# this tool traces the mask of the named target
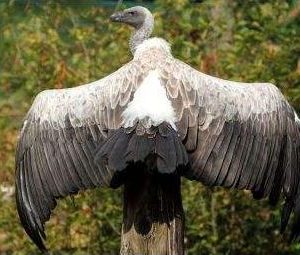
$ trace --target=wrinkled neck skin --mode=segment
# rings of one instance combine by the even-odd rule
[[[154,24],[154,19],[152,15],[150,14],[148,15],[147,15],[143,24],[139,27],[134,30],[131,36],[129,44],[130,46],[131,54],[132,52],[133,56],[138,46],[148,39],[152,33]]]

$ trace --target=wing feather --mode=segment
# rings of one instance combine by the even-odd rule
[[[189,153],[190,167],[182,174],[188,178],[199,181],[210,186],[221,186],[251,190],[255,199],[267,197],[273,205],[277,202],[281,193],[285,196],[286,202],[282,215],[282,225],[280,229],[284,230],[292,211],[295,211],[295,220],[292,230],[292,238],[297,238],[300,232],[297,228],[300,224],[300,208],[297,204],[300,199],[299,181],[300,177],[300,123],[295,116],[293,108],[289,105],[275,85],[264,83],[249,84],[227,81],[203,74],[193,69],[187,65],[171,57],[167,62],[162,71],[165,82],[166,90],[178,117],[177,127],[183,143]]]
[[[43,91],[38,95],[27,115],[19,139],[16,156],[16,197],[18,213],[26,232],[42,251],[46,250],[43,241],[45,239],[44,224],[50,217],[51,211],[56,207],[56,199],[75,194],[84,189],[106,186],[110,186],[114,174],[113,170],[105,165],[96,165],[94,158],[96,150],[101,146],[107,137],[107,131],[121,127],[121,114],[137,86],[134,82],[139,79],[131,75],[144,75],[136,71],[138,64],[132,61],[113,74],[103,79],[87,85],[69,89]]]

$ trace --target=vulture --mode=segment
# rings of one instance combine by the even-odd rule
[[[134,28],[129,43],[133,59],[113,73],[104,78],[91,83],[71,88],[45,90],[38,94],[25,118],[18,141],[16,155],[16,197],[17,209],[21,223],[28,235],[41,251],[46,252],[44,227],[59,199],[76,194],[82,190],[107,187],[112,188],[124,187],[124,218],[122,232],[121,254],[151,254],[136,240],[147,240],[159,236],[152,244],[153,254],[183,254],[183,213],[180,191],[180,178],[184,177],[210,187],[214,186],[250,190],[255,199],[268,198],[271,204],[275,205],[282,195],[284,199],[281,222],[281,233],[285,231],[291,215],[293,215],[290,238],[296,241],[300,233],[300,121],[295,111],[275,85],[268,83],[246,83],[229,81],[207,75],[196,70],[172,56],[170,44],[162,38],[151,37],[155,19],[149,10],[139,5],[116,13],[110,17],[111,21],[126,24]],[[172,253],[166,253],[167,249],[178,249]]]

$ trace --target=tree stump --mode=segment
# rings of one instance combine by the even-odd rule
[[[182,204],[180,185],[180,176],[173,174],[164,175],[159,173],[141,169],[136,169],[132,171],[128,171],[128,175],[124,184],[124,191],[123,220],[120,255],[184,255],[183,241],[184,237],[184,214]]]

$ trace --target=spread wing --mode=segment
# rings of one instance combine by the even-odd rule
[[[16,158],[16,195],[17,207],[21,222],[28,234],[41,250],[46,250],[43,241],[45,237],[44,230],[44,224],[50,217],[51,211],[56,205],[56,199],[72,194],[76,194],[79,190],[113,185],[114,174],[113,170],[95,165],[93,156],[95,150],[106,138],[109,130],[118,128],[121,123],[121,114],[124,108],[129,101],[139,82],[141,71],[140,66],[136,61],[132,61],[114,73],[101,80],[75,88],[44,91],[37,96],[25,119],[18,143]]]
[[[188,178],[199,181],[209,186],[221,186],[251,190],[255,198],[269,197],[271,203],[275,204],[278,200],[281,193],[285,196],[285,203],[282,214],[282,231],[284,231],[292,211],[295,210],[295,223],[292,230],[292,239],[297,238],[300,232],[300,204],[298,191],[300,174],[300,123],[294,111],[277,88],[273,85],[264,83],[249,84],[226,81],[203,74],[183,63],[174,59],[170,59],[165,66],[162,73],[165,79],[166,89],[179,118],[177,125],[178,131],[189,154],[190,170],[184,174]]]

